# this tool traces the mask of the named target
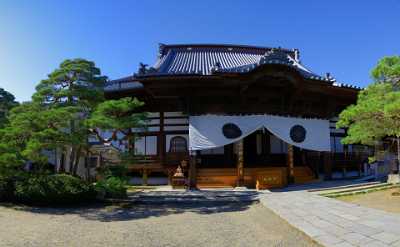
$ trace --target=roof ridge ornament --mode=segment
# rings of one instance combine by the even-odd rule
[[[147,74],[156,72],[156,69],[152,67],[148,67],[150,68],[147,67],[150,65],[146,64],[140,62],[139,64],[139,68],[137,73],[133,75],[137,75],[141,76]]]
[[[325,77],[328,81],[335,82],[336,80],[331,74],[330,72],[327,72]]]
[[[220,71],[222,68],[222,66],[220,62],[218,60],[211,68],[211,73],[214,73]]]
[[[261,57],[259,61],[259,65],[270,63],[285,64],[289,65],[293,65],[293,62],[284,51],[280,48],[272,48],[272,49],[266,52],[265,52],[264,56]]]
[[[161,57],[164,55],[164,51],[165,51],[166,44],[162,43],[159,43],[159,52],[158,56]]]

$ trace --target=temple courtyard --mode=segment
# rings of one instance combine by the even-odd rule
[[[0,246],[343,246],[400,246],[400,214],[391,212],[387,208],[377,207],[377,202],[393,191],[392,189],[337,199],[321,196],[319,189],[336,185],[336,182],[323,182],[316,187],[310,186],[298,186],[272,191],[259,191],[243,189],[237,190],[209,190],[195,191],[173,190],[154,190],[131,193],[127,200],[108,204],[101,204],[75,208],[40,208],[2,204],[0,208],[0,224],[3,228],[0,232]],[[395,204],[388,206],[396,208]]]
[[[0,246],[130,246],[214,246],[218,247],[233,246],[319,246],[310,238],[284,221],[271,211],[258,202],[245,199],[234,202],[235,198],[225,197],[220,201],[210,197],[206,201],[194,195],[189,201],[182,202],[155,202],[156,198],[147,198],[141,202],[124,203],[111,206],[98,205],[97,207],[69,208],[62,209],[21,207],[2,205],[0,209]]]

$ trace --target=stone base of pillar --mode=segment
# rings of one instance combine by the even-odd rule
[[[397,184],[400,183],[400,175],[398,174],[389,174],[388,176],[387,183],[393,184]]]
[[[240,187],[236,187],[232,190],[237,191],[243,191],[247,190],[247,187],[241,186]]]

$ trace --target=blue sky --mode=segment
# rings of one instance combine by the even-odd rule
[[[302,63],[318,74],[331,73],[339,81],[364,87],[371,82],[369,72],[378,59],[386,55],[400,55],[400,1],[396,0],[377,1],[373,0],[299,1],[241,1],[237,0],[167,1],[96,1],[92,0],[82,1],[73,0],[65,1],[16,1],[0,0],[0,86],[13,93],[19,101],[29,100],[35,86],[65,59],[80,57],[95,61],[105,75],[112,79],[133,74],[137,70],[139,62],[153,64],[156,58],[158,43],[226,43],[271,46],[300,49]]]

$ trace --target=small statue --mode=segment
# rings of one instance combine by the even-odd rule
[[[181,189],[185,188],[186,180],[183,172],[181,167],[179,165],[178,167],[175,172],[175,173],[172,178],[172,187],[175,189]]]
[[[181,167],[179,166],[181,165],[179,165],[175,172],[176,173],[172,176],[177,177],[184,177],[184,175]]]
[[[187,167],[188,163],[186,160],[182,160],[180,165],[182,165],[180,166],[184,169]]]

